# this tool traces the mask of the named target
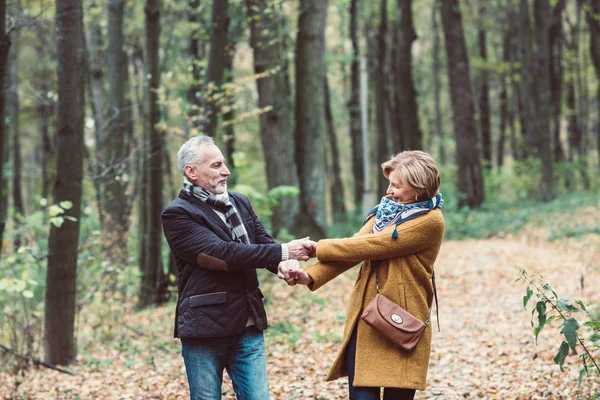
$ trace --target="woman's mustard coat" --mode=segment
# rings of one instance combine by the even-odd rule
[[[347,313],[342,348],[327,378],[328,382],[348,375],[345,353],[354,326],[358,323],[354,386],[408,388],[420,390],[425,389],[430,352],[432,332],[430,323],[414,351],[408,352],[399,349],[360,319],[363,310],[376,294],[376,280],[374,266],[378,265],[381,284],[381,293],[423,321],[427,320],[433,295],[431,278],[434,264],[442,242],[445,222],[440,209],[435,209],[425,214],[396,226],[391,226],[379,233],[371,234],[375,218],[371,218],[353,238],[327,239],[318,242],[317,251],[318,263],[305,269],[314,282],[308,287],[314,291],[363,260],[358,277],[352,292]],[[398,239],[392,239],[393,229],[397,229]]]

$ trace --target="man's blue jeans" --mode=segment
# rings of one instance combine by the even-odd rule
[[[220,338],[182,339],[182,351],[189,383],[191,400],[220,400],[223,374],[225,368],[232,380],[234,390],[238,400],[268,400],[269,396],[265,350],[263,332],[250,325],[241,334]]]

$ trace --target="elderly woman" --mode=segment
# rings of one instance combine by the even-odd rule
[[[442,242],[445,223],[441,210],[443,202],[439,193],[440,177],[436,163],[430,155],[421,151],[404,151],[382,164],[383,173],[390,183],[385,197],[368,215],[361,230],[351,238],[321,240],[316,245],[316,257],[320,261],[304,270],[289,265],[290,269],[279,275],[290,284],[304,284],[314,291],[363,260],[350,300],[347,312],[342,348],[327,378],[328,382],[348,375],[350,400],[380,399],[380,389],[384,387],[384,399],[413,399],[416,391],[425,389],[432,335],[429,319],[434,292],[433,267]],[[381,293],[428,325],[414,350],[403,351],[359,318],[364,309],[377,293],[376,268],[379,276]]]

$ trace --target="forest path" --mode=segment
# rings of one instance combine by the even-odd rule
[[[560,297],[571,297],[595,304],[600,304],[600,236],[594,235],[548,242],[543,233],[534,230],[514,237],[444,242],[436,266],[440,306],[440,333],[434,319],[432,353],[426,391],[417,392],[417,399],[576,399],[579,359],[576,355],[568,356],[563,374],[552,360],[561,341],[557,328],[547,326],[541,333],[536,347],[530,324],[530,311],[523,311],[522,300],[526,286],[516,280],[522,267],[531,274],[544,272],[544,281],[552,286]],[[78,364],[69,367],[78,375],[71,376],[45,369],[31,369],[22,376],[0,374],[0,399],[187,399],[189,395],[179,343],[171,338],[174,303],[134,314],[128,307],[117,307],[114,314],[101,315],[93,308],[80,314]],[[265,332],[271,395],[274,400],[311,399],[347,399],[347,379],[325,383],[326,375],[340,347],[346,306],[357,270],[354,268],[313,294],[303,287],[289,288],[270,273],[260,272],[271,327]],[[600,379],[596,376],[585,380],[581,393],[583,399],[591,399],[593,390],[600,391]],[[226,376],[222,399],[234,399],[230,381]],[[582,273],[585,285],[581,288]]]

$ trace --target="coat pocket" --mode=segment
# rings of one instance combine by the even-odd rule
[[[191,296],[189,299],[189,307],[197,307],[209,305],[224,304],[227,300],[227,292],[214,292],[216,293],[211,293],[199,295]]]

